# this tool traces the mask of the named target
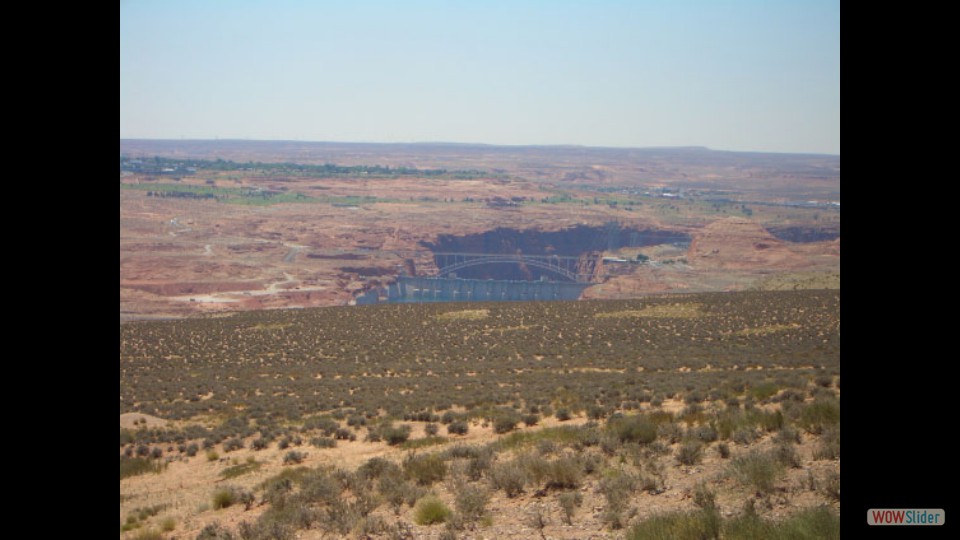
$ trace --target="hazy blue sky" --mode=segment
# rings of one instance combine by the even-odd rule
[[[502,144],[574,144],[596,146],[701,146],[729,150],[840,153],[840,0],[668,1],[313,1],[120,0],[120,138],[229,138],[383,142],[445,141]]]

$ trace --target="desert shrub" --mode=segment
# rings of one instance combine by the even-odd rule
[[[405,423],[397,427],[390,425],[384,427],[381,431],[382,437],[389,445],[393,446],[401,444],[407,441],[411,433],[411,427]]]
[[[354,529],[357,538],[371,538],[382,535],[389,530],[389,526],[385,520],[379,516],[366,516],[362,518]]]
[[[784,466],[792,468],[801,468],[801,461],[799,453],[794,446],[790,444],[780,443],[775,447],[774,452],[778,461]]]
[[[787,426],[778,432],[774,439],[777,443],[788,444],[800,444],[802,441],[800,432],[792,427]]]
[[[721,538],[721,527],[722,519],[715,508],[709,509],[700,509],[690,512],[679,512],[655,515],[644,520],[631,527],[626,536],[626,540],[704,540]]]
[[[212,523],[203,528],[196,538],[196,540],[233,540],[234,536],[230,531],[218,523]]]
[[[680,445],[676,452],[677,461],[681,464],[690,466],[700,462],[702,455],[703,444],[698,441],[686,441]]]
[[[132,457],[120,456],[120,479],[148,473],[158,473],[163,471],[165,467],[164,463],[140,457]]]
[[[125,428],[120,428],[120,446],[122,447],[129,444],[133,444],[136,439],[133,431]]]
[[[755,430],[751,428],[742,428],[744,429],[739,429],[734,432],[731,438],[735,443],[746,446],[751,444],[757,440],[758,436]]]
[[[684,430],[682,424],[671,422],[658,425],[656,432],[657,436],[671,444],[679,442],[684,436]]]
[[[291,450],[284,455],[283,460],[283,465],[295,464],[299,464],[303,462],[307,457],[307,453],[294,450]]]
[[[349,532],[359,521],[363,517],[355,506],[351,503],[343,500],[337,499],[326,506],[318,516],[318,520],[320,529],[326,532],[339,537],[345,537]]]
[[[412,450],[424,448],[432,446],[445,444],[450,441],[446,437],[434,436],[430,436],[422,438],[409,440],[400,445],[401,448],[407,450]]]
[[[455,494],[455,507],[458,514],[462,517],[464,521],[469,523],[478,521],[483,517],[486,512],[486,506],[489,502],[490,496],[489,492],[481,486],[460,482],[455,485],[453,491]]]
[[[219,455],[216,451],[212,450],[209,450],[206,454],[205,456],[208,462],[216,461],[219,459]]]
[[[401,471],[399,466],[392,462],[383,458],[375,457],[368,460],[357,469],[356,474],[365,479],[371,480],[380,478],[386,476],[398,477]]]
[[[549,489],[573,489],[580,486],[582,479],[582,468],[580,464],[580,460],[576,457],[562,457],[549,463],[546,472],[546,487]]]
[[[788,389],[783,391],[772,399],[772,401],[779,402],[787,402],[802,403],[805,398],[802,392],[792,389]]]
[[[585,474],[590,475],[600,470],[606,460],[597,452],[585,452],[580,455],[582,469]]]
[[[460,420],[451,422],[447,427],[448,434],[455,435],[463,435],[467,434],[469,427],[466,421]]]
[[[271,506],[278,507],[284,506],[288,497],[292,494],[294,482],[299,483],[307,476],[310,470],[305,467],[297,467],[295,468],[287,469],[261,483],[257,488],[263,490],[262,501],[270,503]]]
[[[296,530],[310,528],[313,524],[321,519],[322,513],[308,505],[300,496],[290,496],[281,506],[272,505],[258,518],[256,526],[259,538],[274,540],[283,539],[293,540]],[[332,504],[340,503],[339,499]]]
[[[195,443],[190,443],[190,444],[186,446],[185,452],[188,457],[192,457],[194,456],[198,453],[199,449],[198,445]]]
[[[405,475],[409,478],[413,480],[419,485],[430,485],[445,478],[447,471],[447,466],[440,455],[436,454],[424,454],[422,455],[410,454],[403,460],[403,470]]]
[[[517,416],[513,414],[500,414],[494,420],[494,432],[498,434],[506,433],[514,430],[519,420]]]
[[[624,446],[616,434],[607,432],[600,437],[599,446],[602,452],[608,456],[613,456]]]
[[[784,415],[779,411],[768,412],[748,405],[744,410],[728,409],[722,412],[716,422],[716,427],[720,439],[728,439],[740,432],[739,438],[747,437],[759,428],[771,432],[780,430],[784,424]]]
[[[261,463],[254,461],[249,461],[247,462],[232,466],[225,469],[221,472],[221,476],[225,479],[231,479],[257,470],[261,467]]]
[[[572,417],[570,409],[566,407],[561,407],[556,410],[555,414],[555,418],[560,421],[566,421],[571,419]]]
[[[337,443],[335,439],[324,437],[315,437],[310,439],[310,444],[315,447],[323,449],[326,448],[332,448],[336,447]]]
[[[527,480],[525,468],[515,461],[511,461],[504,463],[497,463],[492,466],[488,473],[489,480],[493,488],[503,490],[508,498],[513,498],[522,493]]]
[[[329,503],[337,499],[341,493],[341,486],[322,470],[317,469],[310,472],[301,480],[301,488],[299,493],[304,502],[311,503],[319,503],[317,502]],[[276,497],[285,498],[290,492],[290,483],[280,483],[274,490]]]
[[[356,434],[348,429],[346,428],[337,428],[334,432],[334,438],[337,440],[351,440],[351,441],[356,439]],[[409,428],[407,434],[409,435]]]
[[[428,495],[420,500],[416,505],[414,512],[414,521],[420,525],[430,525],[444,522],[451,516],[452,512],[440,499],[433,495]]]
[[[591,405],[587,407],[587,417],[592,420],[601,420],[609,415],[609,411],[605,407],[597,405]]]
[[[813,454],[813,458],[817,460],[834,460],[840,458],[840,432],[839,427],[824,430],[817,445],[814,450]]]
[[[709,425],[699,425],[688,431],[691,435],[702,442],[709,443],[716,441],[718,438],[718,431]]]
[[[563,513],[563,520],[566,525],[573,525],[572,520],[575,514],[577,508],[581,506],[583,502],[583,498],[581,493],[577,491],[569,491],[560,494],[558,497],[558,501]]]
[[[684,407],[679,416],[687,425],[692,425],[698,423],[702,423],[706,418],[703,407],[700,403],[693,403]]]
[[[239,536],[243,540],[293,540],[294,536],[293,527],[275,519],[270,515],[266,513],[254,524],[244,521],[239,524],[238,529]]]
[[[255,502],[255,497],[253,493],[249,491],[245,490],[239,490],[238,501],[244,505],[245,510],[250,510],[253,506]]]
[[[337,421],[332,418],[325,416],[321,416],[315,417],[309,419],[304,422],[304,430],[319,430],[323,432],[324,436],[328,437],[331,436],[340,425]]]
[[[772,412],[762,412],[759,417],[759,424],[766,432],[773,432],[782,429],[784,425],[784,417],[781,411],[777,410]]]
[[[612,469],[604,472],[599,487],[607,502],[606,508],[601,518],[604,523],[613,529],[621,529],[625,524],[623,514],[632,495],[638,487],[639,479],[631,474],[621,470]]]
[[[262,437],[257,439],[256,439],[251,442],[251,449],[258,451],[266,449],[269,443],[268,439]]]
[[[534,504],[528,515],[528,524],[537,531],[542,538],[546,538],[543,532],[544,529],[549,523],[548,517],[541,504]]]
[[[729,469],[735,478],[745,485],[753,486],[759,493],[768,493],[772,491],[775,483],[784,472],[783,466],[774,454],[751,451],[750,453],[736,458],[731,462]]]
[[[761,401],[776,395],[779,390],[777,384],[770,382],[763,382],[756,385],[752,386],[749,392],[750,397],[751,397],[758,401]]]
[[[158,514],[169,507],[169,504],[159,504],[147,507],[139,507],[133,510],[127,517],[127,524],[131,526],[126,529],[128,530],[140,525],[138,522],[142,522]]]
[[[223,487],[218,489],[213,493],[212,500],[212,507],[217,510],[229,507],[239,501],[239,492],[236,488],[230,487]]]
[[[818,507],[799,511],[779,522],[760,518],[755,511],[747,511],[735,518],[726,521],[723,525],[723,536],[735,540],[761,538],[775,540],[788,540],[805,538],[831,540],[840,540],[840,523],[839,516],[833,511],[825,507]]]
[[[145,457],[149,456],[150,451],[150,447],[144,444],[139,444],[136,449],[136,453],[138,457]]]
[[[243,440],[240,438],[232,438],[223,442],[223,448],[224,452],[229,452],[241,449],[244,447]]]
[[[820,434],[827,428],[840,424],[840,405],[839,400],[835,399],[820,399],[804,406],[800,411],[798,424],[807,431],[814,434]]]
[[[595,426],[586,425],[580,426],[562,426],[546,428],[536,431],[514,432],[493,443],[497,450],[503,450],[528,447],[537,444],[541,441],[546,440],[578,449],[589,446],[593,446],[599,443],[599,433]]]
[[[694,489],[693,496],[694,504],[701,508],[708,509],[716,509],[716,493],[703,483],[698,483]]]
[[[425,435],[430,436],[436,436],[439,431],[439,426],[435,423],[429,423],[424,426]]]
[[[821,387],[829,387],[833,382],[832,376],[826,374],[822,374],[817,376],[814,380],[815,384]]]
[[[469,459],[474,458],[485,452],[490,452],[489,448],[480,446],[461,444],[457,444],[444,451],[442,455],[444,459]]]
[[[821,489],[824,495],[830,499],[836,501],[840,501],[840,487],[841,475],[833,471],[832,471],[827,474],[825,479],[821,484]]]
[[[716,447],[717,452],[719,456],[723,459],[728,459],[730,456],[730,451],[729,446],[725,443],[719,443]]]
[[[153,447],[150,453],[150,457],[153,459],[158,459],[162,457],[163,456],[163,452],[161,448],[159,447]]]
[[[538,485],[546,479],[549,473],[550,466],[550,462],[541,456],[533,452],[525,452],[517,456],[514,461],[524,469],[526,480],[531,483]]]
[[[485,448],[476,455],[468,460],[465,472],[469,479],[475,481],[479,480],[491,467],[493,462],[494,453],[491,449]]]
[[[396,515],[399,515],[403,504],[406,504],[411,507],[425,494],[426,490],[398,476],[386,475],[379,479],[378,490],[383,498],[393,509]]]
[[[523,415],[522,419],[525,425],[529,427],[535,426],[539,423],[540,419],[540,415],[533,413],[530,413]]]
[[[536,448],[537,452],[542,456],[544,456],[556,453],[558,449],[558,445],[555,441],[548,439],[542,439],[537,441],[536,442]]]
[[[625,507],[608,505],[603,511],[601,515],[601,521],[612,530],[617,530],[621,529],[626,525],[627,521],[624,515]]]
[[[634,442],[642,444],[648,444],[654,441],[657,437],[657,426],[645,416],[638,415],[610,418],[607,423],[607,430],[615,434],[620,442]]]

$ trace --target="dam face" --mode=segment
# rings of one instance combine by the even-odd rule
[[[428,277],[423,276],[398,276],[396,282],[390,284],[383,290],[370,292],[357,298],[357,305],[373,304],[385,301],[393,303],[514,301],[576,300],[589,283],[559,282],[561,281],[488,280]]]
[[[433,242],[420,242],[421,246],[433,253],[434,268],[421,275],[410,259],[394,280],[366,291],[354,299],[357,305],[389,303],[516,301],[577,300],[587,287],[601,281],[602,253],[626,247],[640,247],[667,244],[689,244],[691,237],[686,233],[673,230],[629,227],[611,222],[596,226],[580,225],[557,231],[526,229],[498,228],[478,233],[461,235],[439,234]],[[463,264],[469,257],[492,256],[491,263]],[[442,271],[457,265],[455,271]],[[561,263],[559,259],[566,259],[570,263]],[[519,259],[514,264],[511,257]]]

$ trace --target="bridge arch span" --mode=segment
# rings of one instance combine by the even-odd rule
[[[481,253],[434,253],[438,271],[438,277],[442,277],[463,269],[486,265],[504,264],[509,265],[522,265],[543,270],[566,280],[579,283],[590,282],[595,280],[594,271],[599,261],[599,257],[591,257],[585,258],[554,255],[491,254]]]
[[[506,264],[525,265],[535,267],[553,273],[573,282],[580,281],[576,273],[564,269],[550,264],[534,260],[519,259],[515,257],[508,258],[489,258],[470,260],[458,263],[441,268],[438,275],[442,277],[466,268],[491,264]]]

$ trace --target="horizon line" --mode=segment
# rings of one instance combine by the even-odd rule
[[[246,138],[153,138],[121,137],[120,141],[184,142],[248,142],[281,143],[336,144],[346,145],[351,144],[393,146],[409,145],[460,146],[515,148],[567,148],[629,150],[702,150],[713,152],[756,154],[798,155],[840,157],[840,153],[814,152],[794,152],[750,150],[730,150],[716,149],[700,145],[656,146],[600,146],[577,144],[502,144],[470,142],[435,141],[386,142],[362,141],[342,141],[299,139],[268,139]]]

